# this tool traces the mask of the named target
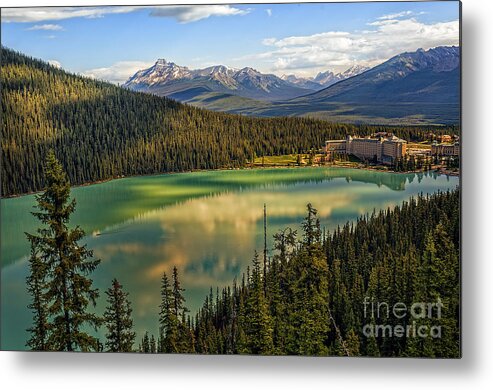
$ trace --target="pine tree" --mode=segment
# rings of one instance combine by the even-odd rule
[[[345,346],[347,350],[348,351],[344,350],[344,352],[346,352],[351,356],[359,356],[360,354],[360,343],[359,338],[354,329],[351,329],[348,333],[345,342]]]
[[[46,342],[50,349],[62,351],[70,351],[79,350],[83,351],[98,350],[97,339],[89,334],[84,330],[88,325],[96,330],[102,323],[102,319],[87,310],[89,304],[96,305],[96,300],[99,294],[97,289],[92,288],[92,280],[87,276],[95,270],[101,260],[91,260],[94,253],[78,243],[86,235],[78,226],[73,229],[68,228],[69,219],[75,208],[75,200],[69,200],[70,194],[70,185],[62,166],[52,151],[47,156],[45,171],[46,190],[41,194],[36,196],[38,212],[32,213],[46,226],[37,230],[37,235],[26,234],[31,244],[31,253],[38,255],[42,265],[34,267],[41,270],[46,281],[44,294],[40,295],[46,305],[50,324],[48,337]]]
[[[273,337],[272,339],[273,328],[272,319],[270,315],[268,306],[264,295],[263,288],[262,273],[260,263],[257,252],[255,252],[249,286],[249,290],[242,319],[243,328],[245,332],[245,345],[242,346],[243,353],[268,355],[274,353]]]
[[[182,292],[186,290],[182,288],[178,277],[178,272],[176,266],[173,269],[173,288],[172,292],[173,300],[173,313],[178,319],[182,312],[183,311],[189,311],[184,305],[185,299]]]
[[[160,342],[160,351],[164,353],[178,352],[177,346],[178,340],[178,329],[177,318],[174,312],[174,305],[173,292],[168,277],[164,271],[161,283],[161,302],[159,308],[159,314],[160,334],[159,338]]]
[[[150,346],[150,353],[155,353],[157,352],[156,341],[154,337],[154,335],[151,335],[149,346]]]
[[[286,271],[288,263],[296,244],[296,232],[289,227],[274,234],[274,249],[278,251],[273,257],[267,276],[269,289],[268,294],[268,300],[271,315],[274,321],[273,339],[275,347],[276,354],[286,354],[287,323],[288,318],[287,309],[287,305],[289,298],[288,294],[290,281],[288,280]]]
[[[366,356],[375,357],[379,357],[380,355],[381,357],[376,338],[375,338],[373,334],[372,336],[366,338]],[[372,320],[371,325],[374,330],[375,324],[374,320],[373,322]]]
[[[173,307],[173,318],[176,324],[177,332],[177,337],[176,352],[181,353],[188,353],[193,351],[193,339],[190,334],[190,330],[186,323],[186,314],[189,310],[184,306],[185,298],[182,293],[186,290],[181,287],[178,275],[178,271],[175,266],[173,269],[173,287],[172,291]]]
[[[325,355],[329,352],[327,346],[329,327],[329,321],[328,270],[327,259],[321,244],[321,238],[320,223],[317,217],[317,210],[308,203],[307,208],[308,214],[303,223],[303,240],[299,250],[289,263],[288,269],[289,277],[291,281],[289,295],[289,321],[287,347],[287,352],[291,354],[312,355]]]
[[[303,242],[310,251],[312,244],[316,243],[320,243],[321,237],[320,221],[317,217],[317,210],[309,203],[307,206],[308,215],[305,218],[302,224],[303,233]]]
[[[48,343],[47,345],[48,334],[50,327],[48,319],[48,310],[45,298],[46,278],[46,269],[45,265],[36,252],[32,250],[29,262],[29,267],[30,273],[26,280],[28,291],[32,298],[32,302],[27,307],[33,311],[33,326],[27,330],[32,335],[26,344],[26,345],[33,350],[39,351],[50,350]]]
[[[146,331],[140,345],[139,350],[142,353],[150,353],[151,351],[151,347],[150,340],[149,336],[148,331]]]
[[[124,292],[121,284],[114,278],[111,286],[106,292],[108,305],[104,314],[104,319],[108,333],[106,335],[106,346],[109,352],[131,352],[136,335],[133,329],[133,321],[131,317],[132,310],[130,301],[128,299],[128,293]]]

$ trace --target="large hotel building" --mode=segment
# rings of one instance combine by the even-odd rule
[[[434,141],[431,147],[431,154],[433,155],[446,156],[459,156],[460,154],[460,147],[459,142],[455,142],[454,144],[447,144],[443,143],[439,144],[435,142]]]
[[[336,140],[326,141],[325,151],[327,156],[331,157],[335,154],[350,154],[355,156],[362,160],[375,160],[382,163],[392,163],[398,158],[404,157],[406,153],[407,141],[401,139],[390,133],[381,132],[368,137],[363,138],[353,137],[348,135],[345,140]]]

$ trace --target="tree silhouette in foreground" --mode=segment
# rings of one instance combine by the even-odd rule
[[[27,345],[34,349],[64,351],[83,351],[98,350],[98,340],[84,331],[87,325],[96,329],[101,325],[102,319],[88,310],[89,303],[95,306],[99,294],[97,289],[92,288],[92,280],[88,277],[96,268],[101,260],[92,260],[93,252],[78,242],[86,235],[78,226],[72,229],[68,226],[71,214],[75,211],[75,200],[70,200],[70,185],[65,171],[53,152],[49,152],[46,160],[45,171],[46,189],[36,197],[38,211],[32,214],[44,225],[34,234],[26,233],[31,245],[30,274],[27,279],[29,292],[32,297],[32,302],[29,306],[34,312],[34,325],[28,330],[32,336]]]
[[[128,292],[124,292],[123,288],[117,279],[113,279],[111,287],[106,292],[108,305],[104,314],[104,319],[108,332],[106,335],[106,345],[108,352],[132,352],[133,345],[136,335],[133,330],[133,321],[131,315],[132,311],[131,304],[128,298]]]

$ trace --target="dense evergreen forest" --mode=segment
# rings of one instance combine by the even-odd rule
[[[255,253],[251,267],[241,279],[214,295],[212,289],[201,310],[194,316],[188,317],[176,270],[170,283],[164,273],[162,287],[161,327],[157,339],[146,334],[139,345],[140,352],[192,352],[210,354],[252,354],[370,356],[459,357],[460,353],[460,230],[460,194],[458,189],[452,192],[440,193],[411,200],[394,209],[383,210],[327,233],[321,229],[316,211],[309,205],[300,235],[289,229],[276,233],[273,255],[261,258]],[[396,315],[393,307],[401,307]],[[401,311],[404,304],[408,311]]]
[[[52,148],[65,168],[71,185],[98,181],[122,176],[219,168],[242,167],[255,156],[299,153],[321,148],[326,139],[337,139],[349,134],[369,134],[383,129],[409,140],[421,140],[430,131],[437,133],[457,133],[458,129],[402,127],[397,128],[345,125],[304,118],[289,118],[285,117],[264,119],[213,112],[181,104],[169,99],[130,91],[114,85],[68,73],[43,62],[2,47],[1,52],[2,115],[1,150],[2,197],[41,190],[45,185],[42,167],[48,152]]]

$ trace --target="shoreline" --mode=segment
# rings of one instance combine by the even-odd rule
[[[96,181],[73,185],[70,186],[71,189],[107,183],[107,182],[130,178],[180,174],[203,172],[228,171],[253,170],[272,169],[285,169],[320,168],[339,168],[365,170],[369,171],[386,173],[403,174],[433,172],[443,175],[460,177],[460,171],[456,172],[445,169],[434,169],[430,171],[419,170],[402,172],[402,171],[397,172],[391,169],[383,169],[380,167],[387,168],[383,165],[371,166],[363,166],[362,164],[349,166],[349,165],[330,164],[316,165],[305,165],[301,166],[295,165],[278,165],[274,164],[269,166],[246,166],[239,168],[198,169],[189,171],[165,172],[125,176],[125,175]],[[31,195],[35,195],[41,193],[43,190],[5,196],[0,197],[0,200],[18,198]]]

